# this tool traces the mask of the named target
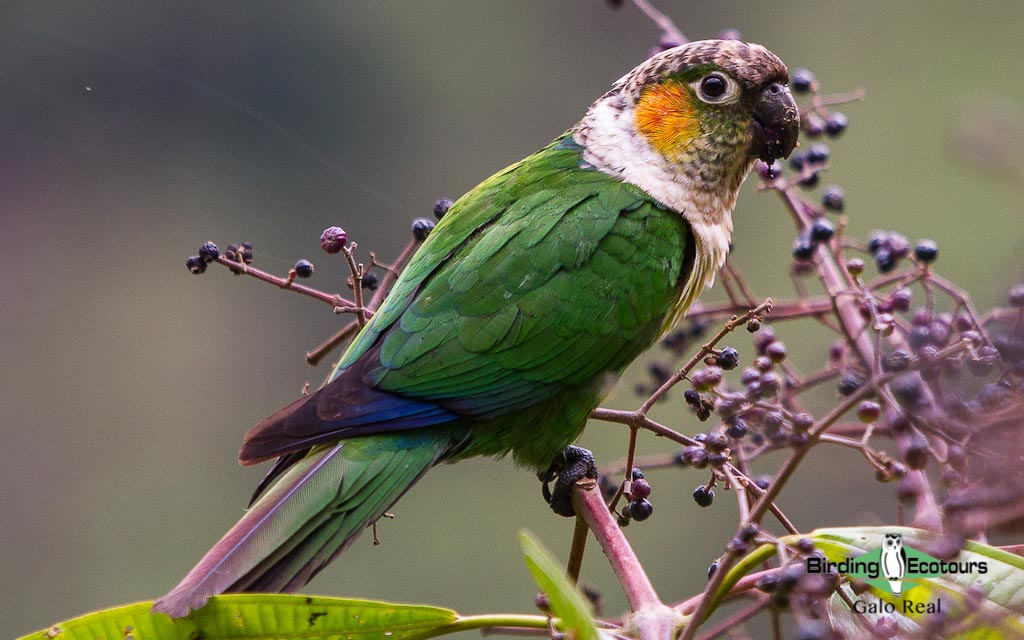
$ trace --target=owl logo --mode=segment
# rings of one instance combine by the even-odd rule
[[[906,572],[907,560],[906,552],[903,547],[902,535],[887,533],[884,537],[883,546],[881,552],[881,570],[883,575],[888,581],[893,595],[901,598],[902,590],[902,580]]]

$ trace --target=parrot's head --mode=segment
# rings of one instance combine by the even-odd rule
[[[730,203],[757,158],[769,163],[788,156],[796,145],[799,128],[799,112],[788,87],[788,70],[782,61],[763,46],[732,40],[703,40],[670,49],[647,60],[620,79],[609,92],[596,101],[576,130],[577,139],[600,168],[621,174],[627,181],[648,173],[647,182],[662,180],[715,194]],[[661,198],[663,189],[647,189],[653,196]]]
[[[620,79],[607,94],[598,99],[572,133],[583,149],[584,160],[596,168],[638,186],[670,208],[681,213],[704,242],[706,284],[724,261],[732,234],[731,213],[740,187],[757,158],[769,162],[788,156],[796,146],[801,117],[788,87],[788,70],[781,60],[763,46],[732,40],[704,40],[669,49],[647,60]]]

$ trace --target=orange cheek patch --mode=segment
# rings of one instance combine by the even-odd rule
[[[699,116],[696,111],[690,94],[685,86],[676,82],[665,82],[648,88],[643,91],[635,109],[637,129],[661,154],[668,156],[686,146],[699,132]]]

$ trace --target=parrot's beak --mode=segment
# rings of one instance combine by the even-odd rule
[[[787,86],[781,83],[771,83],[763,92],[754,108],[752,126],[753,136],[750,155],[759,158],[770,165],[777,159],[788,157],[796,145],[799,132],[800,118],[797,106]]]

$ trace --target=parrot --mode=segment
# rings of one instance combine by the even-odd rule
[[[455,201],[413,256],[384,301],[351,342],[324,385],[257,424],[245,437],[238,457],[242,466],[277,459],[241,518],[174,589],[156,601],[152,609],[179,618],[202,606],[208,597],[226,592],[294,592],[305,585],[434,466],[476,456],[506,456],[556,484],[548,502],[557,514],[572,516],[571,483],[595,471],[587,450],[570,446],[626,367],[673,327],[704,289],[711,286],[731,247],[732,212],[741,186],[755,162],[786,158],[797,145],[800,117],[784,63],[764,46],[733,40],[701,40],[662,51],[627,73],[589,107],[581,121],[541,150],[495,174]]]

